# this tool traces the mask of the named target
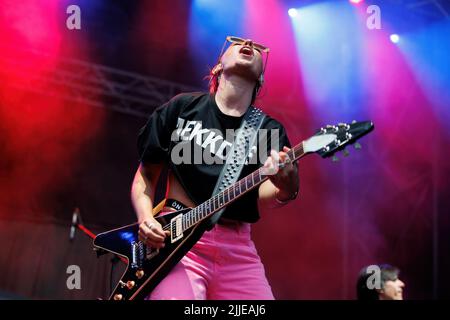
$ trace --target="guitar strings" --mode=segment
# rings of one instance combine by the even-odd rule
[[[219,201],[219,198],[221,194],[223,194],[223,196],[228,189],[228,195],[235,187],[236,189],[236,185],[241,185],[243,180],[245,180],[254,175],[257,173],[260,177],[260,179],[264,176],[261,172],[262,168],[259,168],[250,174],[240,180],[220,193],[214,196],[208,200],[196,207],[197,208],[204,206],[209,201],[214,203],[215,201]],[[295,160],[295,158],[297,158],[294,154],[301,150],[301,154],[297,157],[299,157],[303,155],[303,148],[302,144],[299,144],[291,149],[288,153],[288,155],[291,159],[293,155]],[[162,227],[163,231],[170,231],[171,226],[170,222],[169,224],[167,224]],[[186,213],[183,217],[189,214],[195,210],[195,208],[188,212],[190,213]],[[211,207],[211,204],[209,204],[208,207]],[[246,186],[246,183],[243,184]],[[254,180],[253,177],[252,180]]]

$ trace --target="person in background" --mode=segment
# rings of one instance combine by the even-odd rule
[[[403,292],[405,285],[405,283],[399,279],[400,270],[396,267],[388,264],[383,264],[379,265],[373,265],[363,268],[360,273],[357,282],[357,300],[403,300]]]

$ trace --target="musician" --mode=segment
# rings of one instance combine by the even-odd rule
[[[382,264],[380,265],[374,265],[363,268],[359,275],[357,282],[357,296],[358,300],[403,300],[403,290],[406,284],[401,280],[399,278],[400,271],[397,267],[387,264]],[[379,281],[378,288],[376,281]]]
[[[210,93],[187,93],[178,95],[156,110],[141,131],[138,140],[140,163],[132,185],[131,198],[140,224],[139,238],[152,248],[162,248],[168,234],[152,216],[153,202],[156,182],[161,171],[166,165],[169,169],[169,198],[187,207],[194,207],[210,198],[233,140],[228,131],[238,129],[247,110],[254,102],[262,85],[269,49],[252,41],[228,36],[217,64],[210,72]],[[258,206],[281,206],[295,199],[299,189],[299,181],[297,167],[287,155],[290,145],[285,129],[278,121],[266,115],[260,129],[268,129],[268,134],[258,134],[256,148],[252,149],[241,174],[241,178],[262,166],[271,174],[270,178],[229,205],[218,222],[211,230],[205,232],[202,237],[150,294],[149,299],[274,299],[264,268],[250,236],[251,225],[260,219]],[[267,150],[263,156],[258,152],[261,148]],[[174,211],[169,206],[163,211]],[[186,144],[192,149],[186,151]],[[272,237],[268,233],[267,241]],[[272,148],[274,141],[277,148]]]

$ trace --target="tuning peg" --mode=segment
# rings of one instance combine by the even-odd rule
[[[322,152],[326,153],[330,151],[330,147],[328,146],[324,146],[326,147],[322,148]]]
[[[346,149],[343,150],[343,154],[345,157],[349,156],[350,152],[349,154],[349,151]]]
[[[333,155],[332,160],[334,162],[339,162],[339,158],[335,155]]]
[[[361,144],[357,142],[354,144],[354,148],[358,150],[362,148]]]

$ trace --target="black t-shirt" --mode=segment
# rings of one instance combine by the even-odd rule
[[[233,131],[240,127],[243,117],[236,117],[227,115],[221,112],[216,103],[214,95],[206,93],[188,93],[178,95],[162,106],[155,110],[144,127],[140,131],[138,141],[138,149],[141,163],[166,163],[173,172],[190,198],[196,205],[200,204],[210,198],[234,138]],[[258,145],[252,149],[241,173],[240,179],[262,166],[271,149],[281,150],[285,146],[291,147],[284,128],[280,123],[266,115],[261,127],[258,133]],[[255,188],[238,199],[227,207],[223,214],[225,218],[253,223],[260,219],[257,206],[258,188]]]

